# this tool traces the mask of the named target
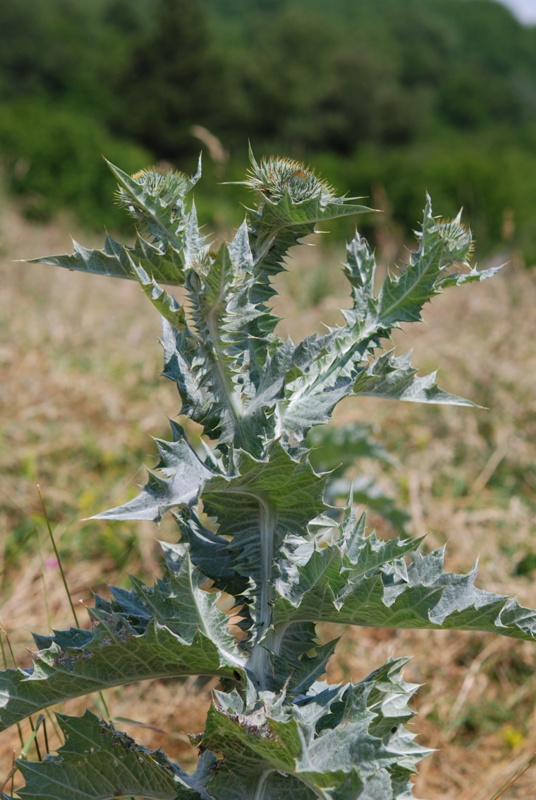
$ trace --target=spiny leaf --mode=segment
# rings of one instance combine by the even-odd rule
[[[150,473],[149,478],[142,491],[136,498],[118,507],[95,515],[94,519],[135,520],[144,519],[158,521],[168,509],[184,504],[191,504],[197,501],[204,482],[212,476],[212,470],[203,463],[188,443],[183,430],[177,423],[171,422],[173,441],[155,440],[161,456],[161,460],[157,468],[161,474]]]
[[[200,168],[193,178],[174,172],[163,173],[155,169],[147,169],[131,177],[107,161],[111,170],[118,180],[120,187],[118,194],[119,203],[126,206],[141,226],[153,239],[154,243],[149,242],[138,233],[135,247],[131,248],[117,242],[107,234],[103,250],[88,249],[73,241],[74,253],[70,255],[58,255],[35,259],[29,259],[30,263],[42,263],[63,267],[68,269],[115,277],[135,279],[133,264],[142,269],[153,279],[167,284],[182,285],[184,281],[184,246],[191,247],[191,226],[187,227],[188,216],[184,203],[184,198],[201,176]]]
[[[534,642],[536,635],[536,612],[519,606],[516,600],[475,588],[476,568],[466,575],[443,572],[444,549],[437,550],[428,555],[415,553],[409,567],[401,556],[417,547],[415,540],[396,540],[381,542],[373,534],[365,537],[363,521],[352,531],[348,521],[341,529],[341,538],[322,548],[312,546],[308,560],[295,557],[291,550],[287,550],[286,571],[277,585],[278,597],[274,602],[274,625],[300,621],[324,621],[379,627],[446,629],[486,631]]]
[[[476,406],[471,401],[446,392],[438,387],[435,382],[436,372],[421,377],[417,375],[417,370],[411,366],[411,352],[406,353],[399,357],[394,356],[392,351],[388,351],[380,356],[367,367],[360,372],[353,385],[352,395],[374,396],[380,398],[401,400],[411,402],[471,406]]]
[[[411,518],[409,514],[395,502],[393,498],[387,494],[378,481],[368,475],[358,475],[351,480],[346,478],[336,480],[328,484],[328,489],[325,499],[333,505],[339,500],[345,501],[350,496],[357,505],[370,509],[385,519],[397,533],[401,534],[405,538],[408,534],[405,527]]]
[[[215,606],[217,595],[208,593],[199,588],[200,577],[187,559],[152,590],[135,580],[135,591],[113,590],[113,603],[97,598],[95,608],[89,610],[94,629],[90,631],[74,629],[56,633],[52,637],[36,636],[36,643],[41,649],[34,657],[34,668],[29,670],[10,670],[0,673],[0,728],[4,729],[21,719],[52,704],[107,688],[142,680],[198,674],[215,675],[234,679],[243,672],[244,660],[228,633],[226,616]]]
[[[166,368],[164,375],[177,382],[183,401],[183,411],[205,427],[207,434],[218,438],[220,447],[233,444],[258,456],[262,454],[264,440],[273,435],[274,424],[269,420],[270,400],[266,388],[267,373],[272,388],[274,381],[282,387],[284,372],[274,375],[273,365],[278,363],[277,350],[287,353],[287,349],[271,334],[278,320],[259,299],[257,273],[254,268],[246,224],[244,222],[230,244],[221,248],[217,254],[188,275],[186,286],[189,293],[188,308],[193,332],[187,329],[183,315],[177,315],[177,304],[158,287],[154,286],[140,273],[145,290],[172,327],[165,330],[164,340]]]
[[[201,161],[199,161],[197,173],[191,177],[179,172],[159,170],[155,168],[145,169],[131,176],[107,161],[108,166],[119,182],[118,202],[127,208],[134,218],[149,235],[166,247],[169,243],[175,250],[181,250],[183,243],[182,237],[185,213],[184,197],[201,178]]]
[[[202,496],[205,509],[218,523],[220,536],[231,537],[228,546],[233,555],[233,564],[237,573],[251,580],[251,595],[265,589],[263,569],[276,557],[280,543],[285,535],[293,533],[302,534],[307,523],[323,509],[322,492],[325,481],[314,473],[307,461],[301,462],[294,460],[278,442],[273,442],[264,460],[257,460],[245,453],[237,453],[235,457],[236,473],[233,477],[214,477],[206,483]],[[217,581],[217,575],[208,575]]]
[[[301,440],[311,426],[326,422],[340,399],[357,394],[369,394],[379,397],[425,402],[473,405],[468,401],[445,392],[435,385],[434,375],[418,377],[407,355],[396,357],[388,353],[373,358],[374,352],[400,323],[420,320],[423,305],[447,286],[484,279],[493,274],[493,270],[478,273],[474,270],[460,274],[450,272],[456,266],[466,267],[472,244],[470,232],[458,220],[443,222],[432,215],[431,203],[428,198],[418,249],[398,276],[389,275],[376,296],[374,289],[376,267],[374,255],[358,232],[348,248],[348,257],[344,270],[352,289],[353,307],[343,312],[347,326],[332,328],[327,334],[310,336],[298,346],[286,378],[284,399],[277,403],[283,431],[293,440]]]
[[[254,448],[259,453],[259,446],[255,447],[258,437],[245,420],[246,415],[244,407],[245,393],[249,393],[244,384],[246,380],[250,385],[249,368],[250,364],[249,329],[257,316],[264,313],[262,309],[258,309],[249,301],[249,292],[252,280],[249,268],[251,259],[247,255],[247,233],[240,249],[243,261],[237,261],[236,249],[223,247],[204,273],[192,275],[188,284],[190,312],[198,343],[195,365],[195,373],[198,383],[202,384],[208,404],[204,409],[204,415],[209,418],[209,426],[211,430],[217,426],[221,428],[220,442],[226,444],[233,443],[244,449]]]
[[[481,282],[497,274],[502,269],[504,265],[500,265],[498,266],[479,271],[474,267],[468,272],[451,274],[446,276],[439,281],[441,287],[453,286],[455,285],[459,286],[466,283]]]
[[[184,308],[180,306],[176,299],[161,287],[146,271],[143,267],[132,262],[132,271],[144,292],[164,319],[185,337],[193,338],[191,333],[188,328]],[[192,343],[193,347],[197,345]]]
[[[172,247],[151,244],[138,235],[135,246],[131,248],[117,242],[107,234],[103,250],[97,250],[84,247],[73,240],[74,252],[69,255],[55,255],[33,259],[27,259],[28,263],[39,263],[62,267],[72,271],[78,271],[111,277],[122,278],[133,280],[136,278],[133,268],[133,263],[144,269],[151,277],[166,284],[182,285],[184,281],[183,265],[179,254]]]
[[[193,201],[190,210],[184,216],[183,253],[183,259],[186,269],[195,272],[202,272],[213,259],[213,255],[210,249],[210,243],[202,232],[199,226],[196,207]]]
[[[268,690],[275,692],[285,692],[286,698],[294,698],[298,696],[305,696],[311,687],[326,671],[327,664],[334,652],[339,639],[335,639],[322,646],[316,640],[316,634],[315,625],[311,623],[293,623],[280,627],[276,637],[269,637],[262,643],[268,654],[269,676],[267,683]],[[275,645],[276,653],[269,648]]]
[[[116,588],[112,589],[115,606],[130,617],[141,613],[146,621],[152,620],[178,634],[189,644],[193,644],[199,632],[215,644],[223,660],[240,668],[243,663],[243,658],[227,628],[227,619],[217,606],[218,594],[201,589],[199,584],[207,581],[193,566],[187,552],[182,561],[167,570],[164,579],[158,579],[154,586],[149,587],[136,578],[131,578],[134,588],[129,592]]]
[[[215,675],[233,678],[237,664],[224,666],[217,646],[200,633],[190,645],[167,628],[151,622],[142,634],[136,634],[121,617],[104,617],[101,612],[94,610],[91,615],[98,627],[84,645],[80,645],[76,630],[64,633],[61,646],[55,641],[34,656],[34,670],[10,670],[0,673],[0,729],[4,729],[32,714],[49,706],[111,687],[155,678],[188,676],[192,674]],[[71,638],[76,644],[68,645]]]
[[[213,411],[215,401],[211,390],[204,379],[204,360],[200,355],[197,339],[191,336],[189,332],[183,332],[179,325],[175,326],[163,316],[162,321],[162,343],[164,351],[164,368],[163,375],[176,383],[179,390],[182,402],[181,413],[203,426],[206,435],[216,440],[222,436],[228,440],[231,423],[230,414],[226,411],[219,419]]]
[[[124,733],[115,730],[113,726],[100,720],[88,710],[81,718],[57,715],[58,722],[65,737],[65,744],[59,748],[57,756],[47,756],[44,761],[34,762],[21,761],[18,765],[27,785],[17,793],[25,800],[63,800],[67,797],[71,800],[111,800],[118,797],[134,796],[151,800],[211,800],[200,784],[206,779],[207,773],[214,760],[210,755],[204,759],[196,774],[189,775],[170,761],[159,751],[151,751],[139,745]]]
[[[381,787],[383,800],[399,799],[401,787],[410,792],[409,779],[415,764],[428,751],[416,745],[402,724],[413,716],[406,704],[417,687],[402,682],[399,674],[403,661],[388,663],[359,684],[337,687],[319,683],[307,697],[291,705],[282,704],[280,697],[267,693],[261,694],[261,703],[250,709],[241,705],[238,697],[217,693],[218,706],[213,706],[209,712],[205,733],[200,738],[200,744],[222,754],[223,758],[206,788],[217,798],[235,800],[245,796],[262,796],[270,800],[291,795],[302,800],[367,797],[376,798]]]
[[[468,266],[468,259],[472,251],[472,238],[470,230],[462,225],[459,218],[451,222],[445,222],[433,216],[430,197],[427,198],[422,229],[419,235],[419,248],[411,257],[409,263],[401,272],[399,276],[389,275],[380,290],[378,297],[378,316],[386,328],[402,322],[420,321],[422,306],[441,291],[442,280],[447,277],[447,270],[457,265]]]

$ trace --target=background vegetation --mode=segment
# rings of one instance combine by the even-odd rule
[[[0,159],[9,188],[22,196],[27,215],[44,219],[63,204],[76,211],[85,225],[102,226],[106,198],[113,185],[98,157],[103,153],[128,171],[162,159],[189,170],[201,146],[191,127],[202,126],[219,138],[225,152],[215,152],[222,179],[242,176],[248,136],[258,153],[276,152],[318,164],[324,175],[355,194],[371,196],[376,206],[391,212],[393,228],[403,240],[420,214],[423,194],[428,188],[445,214],[454,214],[463,204],[474,227],[481,254],[499,249],[515,253],[527,263],[536,261],[536,231],[530,216],[536,192],[536,28],[522,27],[504,6],[490,0],[333,0],[95,0],[3,0],[0,11]],[[221,200],[207,197],[206,207],[215,216]],[[232,154],[232,167],[223,165],[226,152]],[[119,213],[106,224],[123,224]]]

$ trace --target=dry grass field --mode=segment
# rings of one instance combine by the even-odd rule
[[[143,464],[153,464],[150,435],[167,436],[167,422],[180,408],[174,385],[160,378],[159,318],[135,284],[94,278],[49,267],[12,263],[10,259],[70,251],[69,220],[44,227],[30,226],[4,201],[0,209],[0,618],[19,663],[27,664],[32,632],[69,626],[73,620],[50,544],[37,490],[39,484],[67,575],[69,587],[81,621],[93,590],[102,591],[107,582],[128,586],[127,572],[140,572],[147,579],[158,572],[157,538],[174,538],[173,525],[95,523],[79,521],[128,497],[143,480]],[[381,439],[400,462],[394,467],[370,463],[370,471],[412,516],[411,533],[427,536],[428,549],[447,543],[447,568],[466,572],[479,557],[481,587],[518,596],[523,604],[536,606],[536,347],[536,273],[509,266],[492,281],[447,292],[426,309],[426,323],[400,332],[395,344],[415,351],[414,363],[426,372],[440,366],[440,386],[468,397],[490,410],[432,407],[371,401],[347,402],[337,412],[337,421],[373,422]],[[508,778],[536,752],[536,646],[487,635],[357,629],[345,632],[327,677],[334,680],[359,680],[391,656],[412,655],[405,678],[423,684],[414,704],[418,714],[414,727],[423,743],[438,751],[422,762],[414,794],[433,800],[491,800]],[[185,734],[202,728],[210,692],[192,682],[135,685],[108,693],[105,701],[114,720],[137,739],[191,763],[195,755]],[[307,250],[280,281],[283,293],[276,312],[291,321],[281,328],[298,337],[337,317],[337,308],[345,303],[345,287],[337,269],[343,251],[301,248]],[[0,735],[0,775],[5,777],[21,747],[17,730]],[[536,797],[536,765],[500,797],[525,799]],[[383,535],[393,535],[382,519],[372,519]],[[66,703],[65,712],[81,711],[83,703]],[[51,722],[47,721],[50,748],[55,741]],[[100,708],[101,699],[91,698],[89,706]],[[5,658],[11,659],[3,635]]]

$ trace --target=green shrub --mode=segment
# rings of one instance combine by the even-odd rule
[[[515,254],[522,257],[527,267],[536,264],[536,232],[533,209],[536,192],[536,155],[529,142],[518,141],[494,133],[488,136],[469,137],[451,136],[432,139],[430,143],[418,142],[408,146],[386,150],[374,145],[367,145],[357,150],[353,157],[343,160],[333,156],[322,156],[317,159],[323,170],[334,181],[345,180],[351,191],[375,198],[379,189],[384,193],[394,220],[408,238],[422,203],[422,192],[429,191],[447,216],[454,216],[461,207],[470,216],[475,237],[482,257],[499,252],[504,259]],[[368,231],[382,220],[372,219]]]
[[[114,187],[114,181],[101,156],[104,152],[124,164],[129,171],[133,171],[141,164],[148,164],[153,160],[151,155],[137,144],[112,137],[103,126],[89,117],[71,110],[51,107],[50,103],[34,100],[27,100],[1,105],[0,110],[0,159],[9,189],[21,198],[26,215],[31,218],[42,221],[49,219],[54,212],[65,207],[73,211],[87,227],[101,228],[105,223],[112,228],[125,227],[124,214],[116,208],[109,209],[109,199]]]

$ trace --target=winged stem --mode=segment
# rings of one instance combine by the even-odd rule
[[[257,495],[256,498],[259,508],[260,568],[261,580],[258,589],[258,595],[255,618],[256,628],[255,637],[248,661],[249,672],[255,677],[256,684],[261,691],[267,689],[270,666],[269,652],[263,644],[271,626],[274,584],[274,552],[277,518],[276,510],[262,497]]]
[[[479,630],[535,641],[536,613],[475,586],[476,569],[463,576],[444,571],[443,550],[421,555],[418,541],[405,538],[383,541],[365,531],[365,518],[343,508],[335,519],[324,498],[329,476],[312,470],[305,439],[310,429],[328,421],[336,404],[346,396],[366,395],[423,402],[470,404],[437,388],[434,374],[418,378],[409,355],[374,354],[400,323],[418,321],[424,304],[445,287],[485,279],[495,272],[467,268],[472,236],[458,218],[448,223],[435,218],[428,199],[417,252],[375,292],[375,257],[358,233],[349,246],[345,274],[351,286],[352,307],[343,312],[346,324],[295,344],[274,334],[277,319],[267,303],[276,291],[270,279],[283,269],[287,252],[322,220],[368,211],[338,196],[307,167],[284,158],[255,162],[246,182],[259,200],[230,243],[214,255],[198,225],[194,204],[188,211],[184,199],[199,177],[148,170],[131,177],[112,166],[120,185],[119,198],[140,225],[135,247],[126,247],[108,237],[101,252],[76,245],[74,254],[45,258],[45,263],[101,275],[136,279],[164,320],[165,375],[176,382],[183,403],[181,413],[202,426],[206,439],[202,455],[188,440],[188,431],[172,421],[173,441],[155,440],[161,460],[136,498],[96,518],[159,521],[168,510],[175,510],[181,540],[166,546],[165,576],[150,587],[132,577],[133,590],[111,587],[112,600],[96,597],[91,630],[73,629],[35,638],[38,649],[32,669],[0,671],[0,723],[4,728],[54,703],[102,688],[145,679],[199,674],[219,676],[225,691],[215,691],[204,733],[195,738],[203,753],[192,776],[157,752],[152,753],[92,715],[58,718],[66,740],[57,757],[20,765],[28,785],[18,794],[25,800],[70,800],[74,795],[93,800],[130,796],[201,800],[353,800],[358,797],[409,800],[414,766],[427,752],[403,726],[413,715],[407,704],[417,688],[400,678],[404,660],[390,661],[357,683],[335,686],[320,681],[336,643],[318,644],[315,625],[320,622],[403,628]],[[240,611],[246,639],[238,644],[217,601],[225,591]],[[189,294],[188,320],[185,309],[157,283],[183,285]],[[218,527],[203,522],[202,510]]]

